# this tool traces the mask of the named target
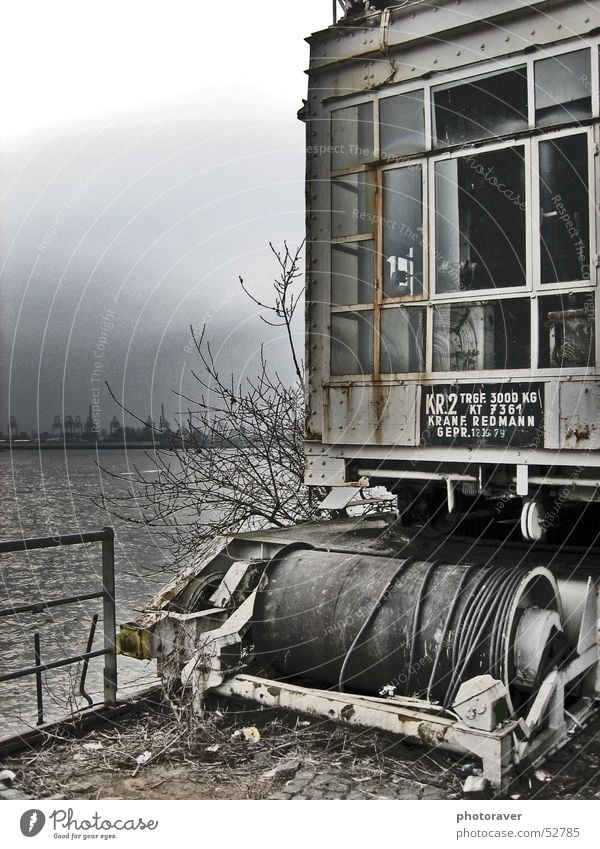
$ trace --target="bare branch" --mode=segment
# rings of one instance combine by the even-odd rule
[[[127,480],[129,485],[126,496],[106,498],[104,505],[114,513],[133,522],[157,528],[169,538],[176,558],[181,559],[211,541],[215,535],[275,526],[281,527],[310,519],[313,509],[304,483],[303,436],[303,414],[304,392],[301,361],[294,348],[292,325],[295,312],[302,300],[300,248],[292,251],[286,242],[281,250],[269,245],[278,267],[272,286],[272,302],[256,297],[240,277],[241,288],[253,303],[267,313],[260,318],[269,325],[285,327],[295,378],[290,385],[267,360],[262,346],[258,372],[238,383],[233,374],[222,378],[208,338],[206,327],[190,332],[199,362],[192,372],[199,391],[198,395],[174,393],[188,408],[187,417],[171,432],[160,431],[160,443],[153,454],[159,473],[149,478],[136,468]]]

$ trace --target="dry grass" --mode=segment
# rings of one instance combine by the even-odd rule
[[[42,747],[5,758],[2,765],[15,771],[19,788],[37,798],[198,798],[259,799],[271,796],[286,779],[265,780],[262,774],[285,761],[300,759],[304,768],[309,767],[358,782],[368,795],[377,796],[394,786],[413,787],[415,799],[422,795],[424,787],[437,788],[450,798],[460,795],[461,785],[455,761],[421,748],[410,748],[379,733],[341,727],[325,721],[272,710],[251,710],[237,702],[213,702],[202,720],[192,717],[188,709],[169,701],[144,705],[138,714],[94,729],[81,737],[49,737]],[[256,726],[261,739],[248,743],[239,731]]]

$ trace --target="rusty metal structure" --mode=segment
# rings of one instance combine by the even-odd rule
[[[598,564],[595,546],[600,482],[600,393],[595,299],[598,276],[599,8],[582,0],[410,0],[401,4],[341,2],[342,18],[310,38],[309,96],[301,113],[307,132],[306,394],[306,484],[328,490],[315,523],[216,540],[212,551],[202,553],[119,635],[122,653],[157,660],[163,679],[189,687],[198,711],[208,690],[375,728],[480,758],[484,776],[496,790],[505,791],[516,773],[542,761],[590,718],[600,698]]]

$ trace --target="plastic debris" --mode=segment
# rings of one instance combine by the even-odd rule
[[[474,774],[476,771],[476,767],[475,763],[467,763],[459,766],[459,772],[466,776]]]
[[[147,764],[152,758],[152,753],[148,751],[144,751],[143,753],[136,758],[136,763],[140,766]]]
[[[216,753],[220,748],[219,744],[213,744],[205,749],[206,752],[211,753]]]
[[[546,771],[542,769],[538,769],[534,774],[536,779],[542,782],[548,782],[552,780],[553,776]]]
[[[249,743],[254,743],[259,741],[261,737],[260,733],[256,727],[251,726],[242,728],[242,734],[245,741]]]
[[[84,743],[82,747],[85,749],[90,750],[100,750],[104,748],[102,743],[100,742],[87,742],[89,743]]]

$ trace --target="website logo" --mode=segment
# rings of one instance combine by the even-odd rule
[[[20,828],[23,835],[29,837],[33,837],[39,834],[42,830],[45,824],[46,818],[43,812],[37,809],[30,809],[23,813],[20,820]]]

